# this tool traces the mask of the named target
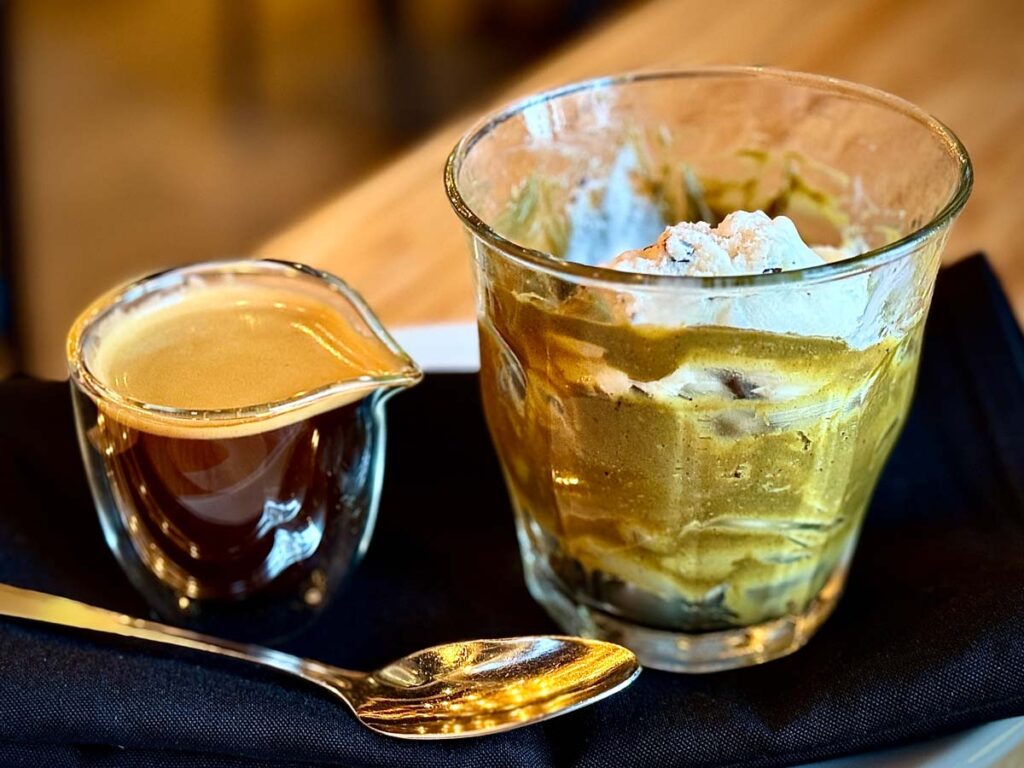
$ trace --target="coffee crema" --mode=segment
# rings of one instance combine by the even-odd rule
[[[102,409],[116,420],[159,434],[197,439],[243,435],[285,425],[357,400],[379,386],[381,377],[409,375],[409,363],[336,308],[298,288],[266,287],[228,284],[209,287],[197,284],[169,297],[151,300],[132,310],[116,312],[101,321],[100,341],[85,358],[92,376],[126,401],[143,404],[143,409],[119,407],[117,403],[106,403]],[[331,387],[337,389],[307,404],[298,401]],[[206,417],[213,411],[221,412],[215,420]],[[285,404],[284,413],[274,408]]]

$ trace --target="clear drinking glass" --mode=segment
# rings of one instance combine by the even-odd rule
[[[699,673],[757,663],[794,651],[807,641],[836,605],[873,487],[905,420],[915,380],[922,332],[947,231],[969,196],[972,169],[962,144],[948,129],[910,103],[869,88],[816,76],[753,67],[635,75],[580,83],[525,100],[481,122],[458,143],[447,164],[446,185],[452,205],[469,231],[475,266],[484,409],[512,499],[528,589],[566,631],[618,641],[632,648],[648,667]],[[731,277],[632,275],[598,266],[620,252],[654,242],[666,224],[695,219],[715,223],[734,210],[760,211],[792,218],[805,242],[817,245],[830,263],[794,271]]]
[[[90,485],[107,543],[134,585],[163,619],[239,639],[265,639],[290,635],[303,627],[321,611],[368,546],[378,506],[384,462],[385,420],[383,404],[392,394],[422,378],[418,367],[393,341],[361,298],[338,278],[302,265],[269,261],[243,260],[198,264],[155,274],[118,288],[92,303],[71,328],[67,350],[77,431]],[[97,365],[98,353],[123,325],[139,321],[149,310],[175,304],[193,291],[232,290],[234,312],[244,313],[252,292],[272,295],[306,311],[327,312],[354,333],[351,349],[379,352],[389,369],[326,384],[285,400],[224,408],[185,409],[135,400],[119,389],[119,381]],[[251,343],[253,360],[263,367],[274,359],[254,333]],[[187,369],[169,375],[191,376]]]

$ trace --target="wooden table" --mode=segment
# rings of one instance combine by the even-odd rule
[[[632,8],[526,74],[499,98],[447,126],[367,180],[339,196],[267,243],[262,254],[311,263],[343,276],[361,291],[390,326],[471,318],[472,310],[471,276],[465,238],[443,192],[442,169],[449,149],[478,114],[516,96],[581,78],[630,70],[732,63],[767,64],[842,77],[894,92],[924,107],[957,131],[974,159],[976,175],[975,193],[953,231],[946,256],[949,261],[984,248],[998,269],[1020,317],[1024,317],[1024,251],[1013,228],[1024,225],[1019,210],[1024,194],[1024,4],[1010,0],[929,0],[835,0],[735,0],[726,4],[695,0],[658,0]]]

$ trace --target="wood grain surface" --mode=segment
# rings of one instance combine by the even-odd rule
[[[613,19],[523,76],[488,104],[450,124],[377,173],[333,199],[264,245],[263,255],[311,263],[345,277],[362,293],[390,326],[471,318],[472,310],[471,274],[465,238],[443,192],[442,171],[446,156],[462,132],[485,111],[528,92],[587,77],[634,70],[719,64],[765,64],[841,77],[887,90],[917,103],[951,127],[965,143],[975,163],[976,181],[973,197],[955,227],[945,257],[951,261],[982,248],[990,254],[1021,318],[1024,314],[1024,251],[1016,229],[1024,224],[1020,209],[1024,194],[1019,190],[1024,164],[1024,4],[1007,0],[853,0],[846,2],[815,0],[739,0],[713,4],[703,0],[654,0]]]

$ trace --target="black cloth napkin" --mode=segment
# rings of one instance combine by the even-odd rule
[[[630,689],[589,709],[507,735],[457,742],[414,743],[388,739],[361,728],[343,708],[313,687],[237,663],[95,635],[0,618],[0,765],[7,766],[418,766],[782,766],[893,745],[1024,712],[1024,339],[984,258],[974,257],[944,271],[938,283],[913,413],[875,496],[845,594],[836,612],[804,650],[761,667],[703,676],[679,676],[647,670]],[[286,649],[343,666],[367,670],[414,649],[456,639],[553,631],[555,627],[528,596],[522,582],[510,511],[479,408],[475,376],[436,375],[391,402],[387,477],[378,529],[365,562],[320,622]],[[66,384],[16,380],[0,385],[0,581],[50,591],[143,616],[147,608],[126,582],[103,543],[77,452]]]

